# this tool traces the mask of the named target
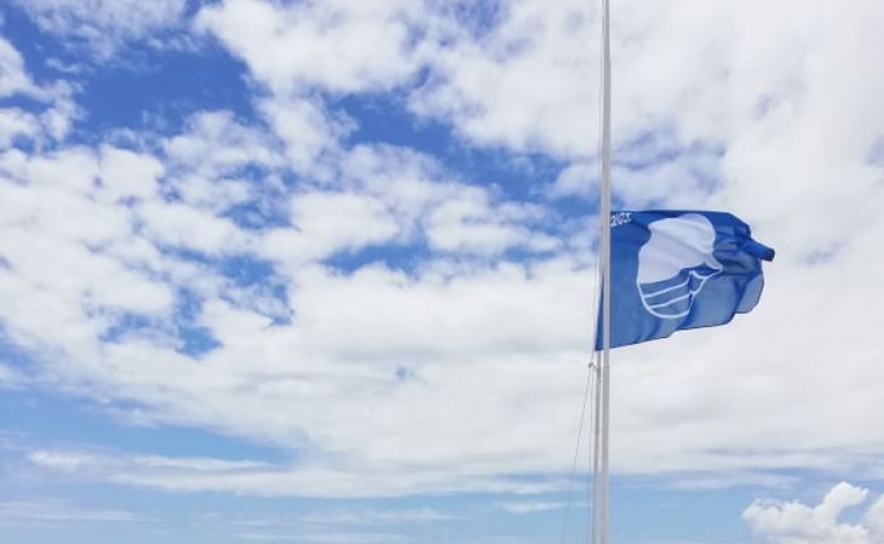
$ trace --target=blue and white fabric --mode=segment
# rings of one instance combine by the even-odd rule
[[[701,211],[617,211],[611,215],[611,348],[667,337],[678,330],[721,325],[729,322],[735,314],[750,312],[758,303],[764,283],[761,261],[774,259],[774,250],[753,240],[749,226],[729,213]],[[602,338],[597,334],[596,349],[602,349]]]

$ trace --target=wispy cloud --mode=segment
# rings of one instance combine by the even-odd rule
[[[495,493],[502,492],[529,493],[547,492],[560,489],[562,484],[558,479],[539,478],[532,482],[516,477],[491,476],[469,472],[453,474],[450,470],[430,467],[405,471],[381,471],[370,465],[344,467],[307,464],[277,465],[246,460],[231,460],[204,458],[179,458],[78,451],[54,451],[45,449],[26,452],[26,458],[32,465],[49,472],[76,480],[101,481],[162,490],[195,492],[220,491],[268,497],[292,496],[340,498],[383,497],[420,493],[430,490]],[[367,509],[307,515],[304,521],[310,523],[336,523],[393,524],[407,521],[428,522],[448,519],[449,515],[430,509],[406,509],[378,511]]]
[[[294,541],[322,544],[366,544],[386,542],[417,542],[412,536],[415,524],[452,519],[431,509],[357,509],[347,510],[335,509],[330,511],[276,516],[258,516],[240,515],[231,519],[209,514],[203,521],[241,539],[249,541],[284,542]]]
[[[496,503],[496,507],[510,514],[522,515],[561,509],[566,508],[567,504],[565,503],[549,501],[503,501]]]
[[[38,501],[10,501],[0,502],[0,524],[41,524],[64,525],[87,523],[96,523],[100,524],[113,523],[128,523],[144,521],[140,516],[131,512],[122,510],[110,510],[89,508],[63,501],[53,500],[40,500]]]
[[[351,510],[342,511],[338,510],[309,513],[304,515],[299,518],[301,522],[322,525],[396,525],[422,523],[429,523],[454,520],[458,518],[456,515],[425,507],[426,508],[398,509],[373,509]]]
[[[14,368],[1,363],[0,364],[0,388],[10,388],[18,386],[23,381],[23,375]]]
[[[281,533],[249,532],[237,533],[237,537],[247,541],[268,542],[304,542],[314,544],[368,544],[403,543],[413,541],[408,536],[392,533],[348,533],[344,532],[328,533],[310,533],[294,535]]]
[[[122,46],[132,40],[144,40],[154,33],[180,26],[187,0],[160,0],[147,3],[129,0],[94,0],[82,1],[70,0],[17,0],[13,2],[26,11],[43,32],[54,34],[64,40],[67,45],[83,45],[99,59],[107,60]]]

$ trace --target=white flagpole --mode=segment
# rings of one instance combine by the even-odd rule
[[[601,202],[600,210],[601,220],[601,260],[603,285],[601,298],[602,310],[602,356],[600,373],[601,387],[600,477],[597,481],[600,485],[599,494],[598,514],[596,520],[599,524],[600,544],[609,544],[610,493],[609,476],[610,372],[610,335],[611,283],[610,279],[611,241],[611,202],[610,181],[611,159],[611,78],[609,8],[609,0],[602,0],[603,8],[602,43],[602,101]]]

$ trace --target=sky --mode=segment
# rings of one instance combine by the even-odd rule
[[[594,327],[598,234],[599,5],[574,0],[1,0],[0,19],[0,541],[18,544],[83,543],[524,544],[586,541],[587,453],[576,446]],[[778,250],[759,307],[725,327],[679,333],[669,339],[615,350],[612,359],[612,542],[619,544],[884,544],[883,322],[884,90],[884,4],[879,0],[667,0],[612,0],[614,208],[728,210],[749,223],[757,240]]]

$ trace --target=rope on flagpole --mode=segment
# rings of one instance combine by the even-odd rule
[[[588,405],[591,411],[590,420],[594,417],[595,400],[589,402],[595,390],[594,384],[597,380],[597,371],[598,367],[594,354],[587,366],[587,375],[583,398],[583,402],[580,416],[571,472],[568,485],[567,502],[561,530],[560,544],[564,544],[565,542],[569,518],[573,502],[573,490],[577,472],[577,468],[579,460],[583,431],[586,426],[587,412]],[[592,434],[588,435],[590,440],[589,447],[591,452],[595,447]]]

